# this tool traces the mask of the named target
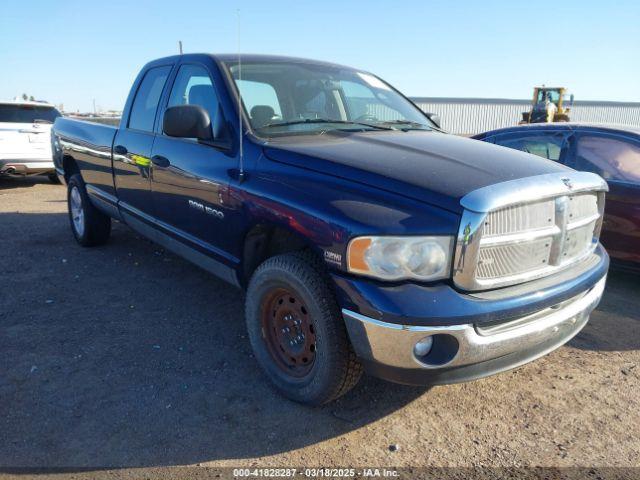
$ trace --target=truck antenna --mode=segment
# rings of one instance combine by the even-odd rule
[[[179,39],[178,44],[179,54],[181,55],[183,54],[183,50],[182,41],[180,40]]]
[[[243,154],[243,132],[242,109],[242,102],[240,90],[240,83],[242,80],[242,68],[240,48],[240,37],[241,39],[240,27],[241,23],[240,18],[240,11],[238,8],[237,13],[237,36],[238,58],[238,81],[236,85],[237,89],[238,97],[239,144],[239,170],[238,179],[241,184],[245,177],[244,169]]]

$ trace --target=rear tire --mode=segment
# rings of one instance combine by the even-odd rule
[[[68,187],[67,196],[69,217],[72,231],[77,242],[84,247],[90,247],[103,244],[109,239],[111,228],[111,218],[98,210],[91,202],[86,191],[84,182],[79,174],[73,174],[68,182]]]
[[[246,319],[249,337],[257,361],[280,392],[292,400],[311,405],[320,405],[331,401],[346,393],[357,384],[362,374],[362,366],[358,361],[349,341],[345,325],[322,263],[311,253],[296,252],[272,257],[257,268],[250,281],[246,298]]]

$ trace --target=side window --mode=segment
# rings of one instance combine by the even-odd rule
[[[640,144],[600,135],[581,135],[578,139],[577,143],[575,168],[597,173],[607,180],[614,180],[632,183],[640,183]]]
[[[132,106],[128,124],[128,128],[133,129],[151,132],[153,131],[155,117],[160,97],[165,83],[172,67],[167,66],[150,68],[146,73],[138,89]]]
[[[264,125],[275,119],[282,118],[282,110],[275,90],[272,85],[266,83],[246,80],[236,81],[244,104],[246,109],[253,121],[253,126]]]
[[[548,132],[548,133],[541,132],[536,134],[522,135],[512,134],[498,135],[492,138],[495,144],[537,155],[555,161],[559,161],[561,156],[562,150],[568,146],[567,136],[563,133]]]
[[[208,72],[204,67],[197,65],[182,65],[179,70],[172,88],[169,99],[168,107],[190,104],[202,106],[209,114],[213,130],[214,138],[219,139],[224,136],[223,119],[217,94]]]

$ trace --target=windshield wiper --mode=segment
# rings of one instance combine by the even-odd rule
[[[407,120],[403,120],[397,119],[399,120],[384,121],[380,122],[381,124],[388,125],[408,125],[414,127],[422,127],[422,129],[431,129],[431,126],[423,124],[418,122]]]
[[[445,133],[443,129],[434,125],[429,125],[407,120],[394,120],[392,121],[387,121],[381,122],[382,124],[395,125],[409,125],[412,127],[421,127],[419,128],[411,128],[417,130],[433,130]]]
[[[52,124],[53,122],[49,120],[43,119],[34,119],[32,123],[37,124]]]
[[[319,118],[315,119],[302,119],[293,121],[281,122],[269,123],[261,127],[259,129],[274,127],[287,126],[303,124],[326,124],[328,123],[350,125],[359,125],[367,127],[374,129],[383,130],[394,130],[390,127],[386,127],[362,122],[328,119]]]

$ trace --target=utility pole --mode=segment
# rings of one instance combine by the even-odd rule
[[[182,55],[183,53],[182,41],[180,39],[178,42],[179,54]]]

